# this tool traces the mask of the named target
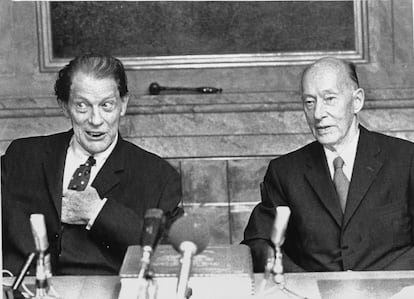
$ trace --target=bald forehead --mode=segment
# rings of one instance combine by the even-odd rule
[[[309,75],[313,77],[328,72],[332,72],[336,73],[338,80],[341,81],[337,83],[341,85],[343,84],[354,87],[354,88],[358,88],[358,84],[351,78],[351,72],[350,68],[348,64],[342,60],[334,58],[328,57],[330,58],[323,58],[317,61],[309,66],[305,69],[302,75],[301,85],[303,91],[303,87],[304,79],[305,81]]]

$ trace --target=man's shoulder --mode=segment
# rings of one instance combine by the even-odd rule
[[[393,136],[384,134],[379,132],[372,131],[368,131],[368,133],[378,140],[382,145],[390,147],[396,146],[400,147],[401,146],[414,148],[414,144],[412,141],[398,137]]]
[[[122,139],[120,143],[123,153],[128,160],[128,163],[133,164],[139,164],[140,166],[145,168],[146,166],[157,169],[162,168],[169,169],[167,168],[173,169],[173,167],[168,163],[166,159],[161,157],[155,153],[149,151],[129,141]]]
[[[164,160],[160,156],[155,153],[149,151],[135,144],[130,141],[123,139],[120,142],[121,145],[123,150],[132,154],[139,156],[143,158],[157,160]]]
[[[383,152],[387,154],[394,157],[394,159],[398,157],[406,157],[414,155],[414,143],[408,140],[393,136],[388,135],[378,132],[370,131],[366,131],[369,133],[365,134],[366,141],[364,142],[365,146],[373,147],[377,146]]]
[[[282,155],[272,160],[271,162],[276,163],[285,163],[289,164],[296,163],[302,163],[304,159],[305,160],[308,159],[309,155],[310,155],[316,152],[321,146],[317,141],[313,141],[313,142],[307,144],[297,149]]]
[[[321,146],[316,140],[302,147],[288,153],[282,155],[270,161],[269,165],[269,169],[277,170],[285,174],[302,172],[304,168],[307,164],[310,159],[315,159],[315,155],[320,155],[318,154],[323,152],[321,150]],[[320,157],[324,157],[321,154]]]
[[[63,132],[47,135],[32,136],[28,137],[20,138],[13,140],[8,147],[6,151],[6,154],[18,151],[20,152],[25,151],[31,152],[33,154],[38,150],[42,151],[46,148],[53,144],[65,142],[69,139],[72,133],[69,131]]]

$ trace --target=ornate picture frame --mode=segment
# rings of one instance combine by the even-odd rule
[[[306,64],[321,57],[330,55],[350,60],[356,62],[366,62],[368,49],[367,40],[367,14],[366,1],[360,0],[353,0],[353,34],[349,38],[354,40],[352,49],[326,49],[310,50],[302,49],[283,51],[283,50],[260,52],[254,51],[248,52],[241,49],[236,53],[214,53],[214,49],[210,53],[198,55],[194,53],[190,55],[159,55],[155,56],[143,55],[138,53],[133,55],[125,55],[114,53],[113,55],[121,58],[127,69],[134,70],[157,69],[171,69],[184,68],[188,69],[201,68],[255,67],[268,66],[285,66]],[[55,71],[59,69],[69,61],[71,57],[58,57],[54,52],[53,44],[54,44],[52,25],[51,2],[36,2],[40,60],[40,70],[43,72]],[[266,2],[260,2],[255,5],[265,5]],[[272,2],[272,5],[277,5],[281,2]],[[329,28],[329,24],[325,24],[326,28]],[[256,26],[249,23],[248,26]],[[298,16],[299,20],[303,16]]]

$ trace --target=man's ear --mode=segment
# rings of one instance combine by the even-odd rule
[[[126,114],[127,106],[129,100],[129,96],[128,95],[124,95],[126,96],[121,97],[121,111],[120,115],[123,116]]]
[[[69,109],[67,103],[62,101],[63,100],[58,99],[58,101],[57,99],[58,103],[62,110],[64,115],[66,116],[64,117],[70,118],[70,117],[68,109]]]
[[[361,88],[359,88],[354,91],[353,92],[353,98],[354,112],[355,114],[362,110],[362,109],[364,105],[365,97],[365,93],[363,89]]]

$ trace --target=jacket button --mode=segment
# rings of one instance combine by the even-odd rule
[[[56,239],[59,238],[59,234],[56,233],[54,236]]]

